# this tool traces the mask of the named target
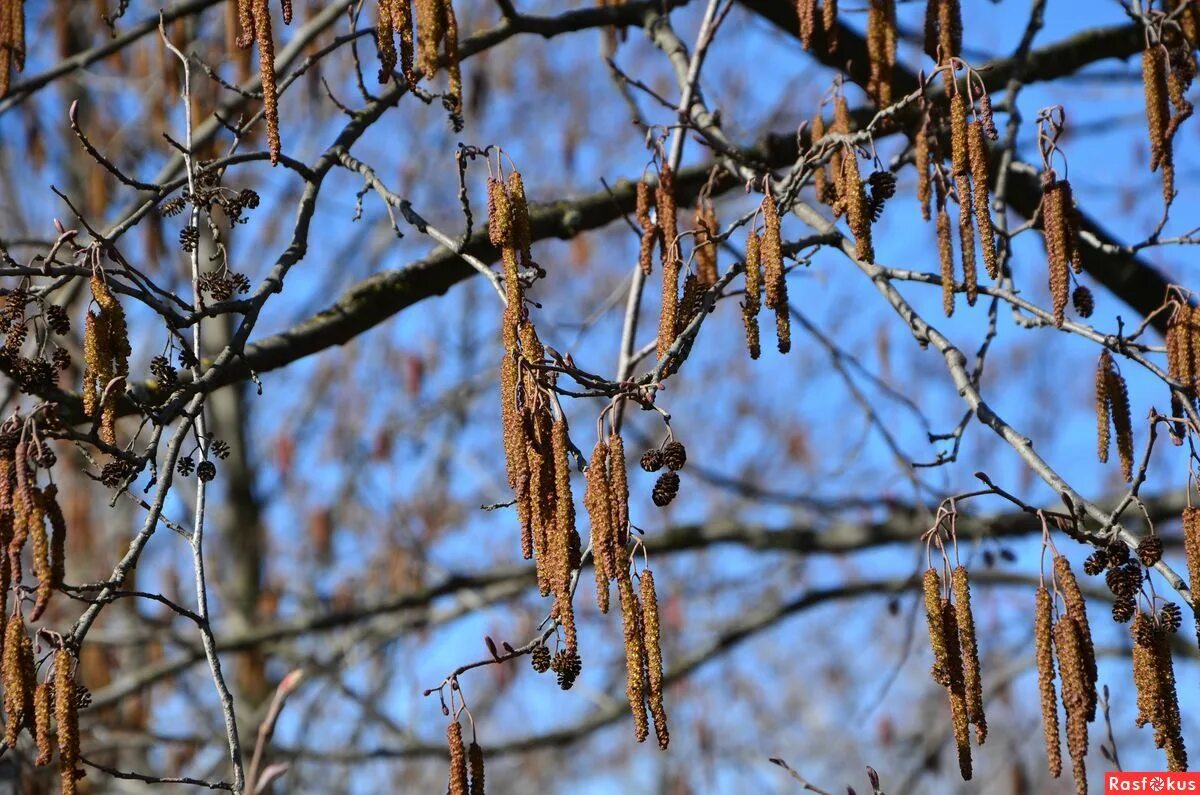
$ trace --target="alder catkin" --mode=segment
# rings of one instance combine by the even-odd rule
[[[23,616],[18,612],[14,617],[10,617],[6,627],[2,661],[0,661],[0,681],[3,685],[3,703],[5,718],[4,743],[10,747],[15,746],[20,732],[31,715],[31,710],[27,710],[27,704],[31,704],[36,682],[28,682],[25,676],[25,667],[23,661],[23,647],[27,638]]]
[[[1167,76],[1169,67],[1166,48],[1161,45],[1152,45],[1143,51],[1142,70],[1147,120],[1151,156],[1150,165],[1151,171],[1156,171],[1166,158],[1170,158],[1167,134],[1169,114]]]
[[[967,700],[964,684],[963,662],[960,650],[960,640],[958,630],[957,608],[949,599],[943,599],[941,604],[942,622],[946,632],[947,662],[949,681],[947,689],[951,707],[952,722],[960,774],[963,780],[971,780],[973,774],[970,745]]]
[[[893,71],[896,57],[896,35],[895,0],[871,0],[868,11],[866,43],[869,68],[869,77],[866,90],[878,108],[884,108],[892,103],[892,94]]]
[[[1133,677],[1137,692],[1138,726],[1148,723],[1155,729],[1155,746],[1166,750],[1167,771],[1187,770],[1187,756],[1181,732],[1181,719],[1168,631],[1150,615],[1139,611],[1131,626],[1133,641]]]
[[[34,574],[38,581],[35,604],[30,613],[29,621],[38,621],[48,604],[52,592],[53,578],[50,556],[50,544],[45,528],[45,499],[41,490],[34,488],[31,504],[26,520],[27,532],[31,535],[34,570]]]
[[[650,275],[652,268],[652,260],[653,250],[660,230],[651,215],[651,211],[654,207],[654,188],[643,180],[637,184],[636,193],[636,218],[642,230],[639,246],[639,265],[644,275]]]
[[[73,795],[76,791],[76,782],[82,773],[78,769],[80,744],[73,656],[67,651],[61,649],[55,653],[54,664],[54,708],[57,730],[61,786],[63,795]],[[32,659],[32,648],[29,655]]]
[[[944,206],[939,206],[937,213],[937,234],[941,281],[943,297],[943,309],[946,317],[950,317],[954,314],[955,304],[954,262],[951,232],[951,223],[947,212]]]
[[[577,556],[579,541],[575,526],[575,516],[573,498],[570,485],[570,465],[568,453],[568,438],[565,419],[559,418],[554,421],[552,428],[552,441],[555,472],[556,511],[554,528],[548,545],[551,558],[552,583],[558,620],[564,631],[567,656],[572,657],[578,654],[576,631],[570,585],[573,565],[572,558]]]
[[[1183,511],[1182,518],[1183,543],[1190,585],[1194,593],[1200,590],[1200,507],[1187,506]],[[1195,624],[1198,643],[1200,641],[1200,611],[1196,611],[1195,616]]]
[[[468,773],[466,755],[463,742],[461,723],[454,719],[448,726],[447,735],[450,757],[448,791],[450,795],[468,795]]]
[[[695,235],[695,257],[699,283],[705,287],[710,287],[716,284],[719,274],[717,253],[719,226],[711,203],[706,203],[697,209],[695,219],[696,228]]]
[[[776,204],[772,195],[767,191],[764,195],[761,207],[764,221],[764,231],[760,249],[760,255],[764,271],[764,283],[765,305],[774,311],[776,319],[778,348],[781,354],[790,351],[790,322],[788,294],[782,254],[781,223]]]
[[[1053,632],[1055,649],[1059,659],[1059,674],[1062,684],[1062,700],[1067,722],[1066,730],[1068,751],[1071,758],[1077,794],[1086,795],[1087,785],[1085,759],[1088,747],[1087,713],[1088,709],[1088,685],[1079,627],[1075,619],[1069,615],[1062,615],[1054,625]]]
[[[928,222],[932,218],[930,208],[932,196],[932,171],[929,132],[930,119],[928,109],[922,113],[922,121],[914,140],[914,156],[918,179],[917,188],[917,196],[923,219]]]
[[[954,177],[959,200],[958,221],[965,292],[968,305],[973,307],[978,297],[978,281],[975,254],[974,227],[972,201],[969,178],[965,175]]]
[[[1050,594],[1043,584],[1036,591],[1034,638],[1045,746],[1047,751],[1048,769],[1052,777],[1057,778],[1061,775],[1062,766],[1057,707],[1057,698],[1054,682],[1055,677],[1052,638],[1052,603]]]
[[[838,4],[837,0],[824,0],[822,8],[822,29],[826,53],[831,54],[838,49],[838,33],[837,22]]]
[[[647,739],[649,728],[645,701],[646,697],[645,652],[643,644],[642,615],[627,563],[623,561],[618,567],[617,578],[620,603],[622,613],[627,675],[627,696],[634,719],[636,741],[640,743]]]
[[[275,68],[275,54],[270,10],[268,0],[251,0],[251,9],[254,37],[258,47],[260,74],[263,96],[263,112],[267,127],[267,138],[271,164],[275,165],[278,161],[281,148],[278,108],[278,89]]]
[[[470,784],[469,791],[470,795],[485,795],[485,777],[484,760],[482,748],[473,740],[468,747],[468,760],[470,776]]]
[[[967,570],[960,565],[953,570],[951,580],[952,591],[955,603],[959,637],[961,646],[962,664],[967,716],[970,723],[974,725],[977,743],[981,745],[986,741],[987,727],[983,704],[983,693],[980,662],[973,615],[971,607],[969,578]]]
[[[640,585],[642,616],[643,645],[645,656],[647,679],[647,697],[657,739],[661,749],[666,750],[669,744],[669,736],[666,713],[663,702],[663,665],[661,649],[658,604],[652,570],[645,568],[640,576]]]
[[[51,701],[52,689],[49,679],[37,685],[34,696],[34,720],[36,745],[38,753],[35,762],[36,766],[44,766],[50,763],[53,752],[53,740],[51,730],[51,720],[52,710]]]
[[[863,184],[856,154],[851,148],[844,156],[842,164],[842,199],[846,205],[848,223],[856,242],[856,257],[865,262],[874,263],[874,253],[871,232],[872,217],[866,192]]]
[[[615,551],[615,529],[612,525],[613,512],[607,472],[608,445],[604,440],[597,440],[587,467],[584,505],[590,518],[597,605],[601,613],[607,613],[609,606],[609,582],[616,570]]]
[[[969,109],[967,99],[964,91],[954,88],[949,101],[951,144],[952,176],[958,177],[970,174],[969,148],[968,141],[968,119]]]
[[[973,121],[968,128],[968,154],[973,192],[973,206],[985,267],[990,278],[994,280],[999,278],[999,267],[989,206],[989,188],[987,150],[984,127],[982,121]]]
[[[1110,408],[1111,398],[1108,392],[1109,373],[1113,365],[1110,351],[1104,349],[1098,360],[1095,378],[1095,404],[1097,419],[1097,451],[1099,463],[1107,463],[1109,455],[1110,441],[1110,427],[1111,423]]]
[[[796,0],[796,10],[799,21],[799,34],[803,48],[807,50],[813,50],[814,39],[817,28],[817,0]]]
[[[677,311],[679,280],[682,262],[679,250],[676,201],[674,193],[673,176],[669,165],[664,163],[661,169],[659,183],[656,193],[657,218],[661,236],[663,274],[660,319],[657,346],[657,357],[661,360],[665,358],[679,331]]]
[[[1083,692],[1086,706],[1086,720],[1090,722],[1095,719],[1095,712],[1098,698],[1096,688],[1098,673],[1093,641],[1087,616],[1085,600],[1067,558],[1058,554],[1054,559],[1054,570],[1057,583],[1062,592],[1067,615],[1074,619],[1078,631],[1079,649],[1084,669],[1086,687]]]
[[[1065,319],[1065,311],[1069,298],[1069,268],[1070,252],[1068,247],[1065,196],[1065,181],[1053,179],[1045,184],[1043,191],[1042,208],[1044,232],[1048,258],[1049,274],[1049,287],[1053,303],[1054,320],[1057,327],[1061,328]]]
[[[1113,365],[1108,371],[1106,387],[1110,403],[1110,412],[1117,439],[1117,448],[1123,477],[1126,482],[1132,482],[1134,445],[1128,392],[1125,379]]]
[[[949,672],[947,640],[942,611],[941,581],[937,570],[931,567],[923,574],[923,590],[929,637],[934,659],[931,669],[931,675],[934,681],[943,686],[949,686]]]
[[[761,304],[761,287],[763,278],[760,259],[761,237],[753,228],[747,233],[745,262],[746,274],[746,283],[745,296],[741,306],[750,359],[758,359],[761,354],[758,318]]]

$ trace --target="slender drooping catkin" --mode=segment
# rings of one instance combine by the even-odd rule
[[[26,519],[27,531],[30,535],[32,543],[34,574],[38,581],[35,604],[30,612],[29,621],[35,621],[39,619],[47,606],[51,595],[53,578],[50,557],[50,544],[45,528],[45,499],[41,490],[34,488],[32,502]]]
[[[764,231],[760,251],[760,255],[764,270],[765,305],[774,311],[776,319],[778,349],[780,353],[787,353],[790,349],[790,320],[788,294],[783,262],[781,232],[781,224],[774,197],[767,190],[761,203],[764,222]]]
[[[941,604],[943,625],[946,631],[947,663],[949,678],[947,689],[951,707],[952,722],[960,774],[964,780],[970,780],[972,776],[972,763],[970,745],[967,700],[964,683],[963,661],[960,650],[959,625],[956,605],[947,599],[943,599]]]
[[[643,649],[644,647],[647,678],[647,698],[656,735],[660,748],[666,750],[669,744],[669,736],[666,713],[663,701],[663,665],[660,638],[660,625],[657,598],[652,570],[645,568],[640,576],[640,589],[642,613]]]
[[[870,0],[867,23],[867,35],[866,39],[869,68],[867,91],[877,107],[884,108],[891,104],[893,76],[896,54],[896,27],[895,0]]]
[[[719,227],[711,201],[696,209],[695,222],[695,258],[699,283],[705,287],[715,285],[718,279],[718,263],[717,254]]]
[[[483,751],[476,741],[472,741],[468,748],[468,761],[470,776],[470,784],[469,789],[470,795],[485,795],[485,773]]]
[[[23,649],[27,638],[23,616],[19,613],[9,619],[5,634],[2,663],[0,661],[0,681],[3,685],[3,703],[5,718],[5,726],[4,743],[10,747],[15,746],[20,732],[26,723],[32,716],[32,703],[36,682],[28,681],[23,658]]]
[[[450,757],[448,791],[450,795],[468,795],[468,770],[461,725],[456,719],[449,724],[447,731],[447,737]]]
[[[1048,769],[1052,777],[1056,778],[1061,775],[1062,766],[1057,707],[1057,699],[1054,682],[1054,661],[1052,639],[1052,604],[1050,594],[1043,584],[1036,591],[1034,638],[1045,746],[1047,751]]]
[[[609,582],[616,570],[615,553],[615,529],[612,525],[613,514],[607,469],[608,445],[604,440],[598,440],[593,449],[586,473],[584,504],[590,518],[597,605],[601,613],[607,613],[609,606]]]
[[[36,766],[43,766],[50,763],[53,752],[53,741],[51,727],[52,706],[51,701],[52,689],[49,679],[37,685],[34,696],[34,720],[36,745],[38,752],[35,762]]]
[[[1137,691],[1138,725],[1151,724],[1155,730],[1155,744],[1166,751],[1167,771],[1187,770],[1187,755],[1181,732],[1181,719],[1168,631],[1150,615],[1139,612],[1131,626],[1134,643],[1133,650],[1133,676]]]
[[[1067,726],[1066,730],[1068,751],[1072,760],[1073,772],[1078,795],[1087,795],[1087,785],[1085,759],[1088,746],[1088,676],[1082,650],[1081,631],[1075,619],[1069,615],[1062,615],[1053,627],[1054,643],[1059,662],[1059,674],[1062,684],[1062,701],[1066,716]]]
[[[948,686],[949,672],[947,639],[942,612],[941,579],[936,569],[930,567],[925,572],[923,578],[923,590],[929,637],[934,659],[931,669],[931,676],[939,685]]]
[[[1143,51],[1142,69],[1149,141],[1151,153],[1150,167],[1153,172],[1170,156],[1167,128],[1170,116],[1167,80],[1169,66],[1166,48],[1160,44],[1155,44]]]
[[[969,124],[967,138],[969,163],[973,192],[973,208],[985,267],[990,278],[995,279],[999,278],[999,267],[989,206],[989,190],[987,148],[983,123],[977,120]]]
[[[950,118],[952,176],[957,177],[970,175],[969,145],[968,140],[968,122],[969,108],[967,99],[964,91],[954,88],[949,101]]]
[[[824,40],[826,53],[831,54],[838,49],[838,33],[837,22],[838,4],[837,0],[824,0],[822,8],[822,31],[824,35]]]
[[[65,518],[57,499],[57,485],[52,483],[46,486],[42,493],[44,510],[51,527],[49,550],[50,556],[50,569],[49,588],[56,590],[62,587],[65,574],[65,559],[66,525]],[[0,472],[0,478],[4,473]],[[4,534],[0,533],[0,539]]]
[[[869,263],[874,263],[874,254],[871,231],[872,218],[866,192],[863,184],[856,154],[852,148],[845,153],[842,164],[841,187],[840,194],[846,206],[848,223],[856,242],[856,258]]]
[[[951,233],[951,223],[948,214],[943,204],[939,203],[936,225],[944,312],[947,318],[954,314],[955,304],[954,261]]]
[[[763,278],[760,259],[761,237],[753,228],[747,233],[745,264],[746,272],[746,285],[745,296],[741,306],[750,359],[758,359],[761,353],[758,317],[761,304],[761,287]]]
[[[660,171],[659,185],[656,190],[656,202],[657,218],[661,236],[663,281],[662,286],[662,299],[657,347],[657,356],[660,360],[665,358],[679,331],[678,326],[677,308],[680,274],[682,263],[678,240],[677,211],[672,170],[665,162]]]
[[[831,205],[836,199],[829,176],[828,163],[817,162],[813,167],[813,183],[815,198],[824,204]],[[810,137],[809,152],[816,152],[820,141],[825,137],[825,125],[821,106],[818,106],[810,125]]]
[[[817,0],[796,0],[796,10],[799,21],[799,33],[802,45],[807,50],[812,50],[817,29]]]
[[[532,512],[527,440],[518,402],[519,364],[514,352],[504,352],[501,366],[501,413],[503,440],[509,485],[513,489],[521,535],[522,556],[528,559],[533,555],[533,539],[531,519]]]
[[[1194,348],[1195,339],[1192,307],[1188,304],[1172,299],[1165,341],[1168,363],[1168,375],[1186,390],[1194,391],[1197,384],[1197,375],[1196,360]]]
[[[958,222],[965,292],[968,305],[973,307],[978,297],[978,282],[975,249],[972,193],[969,179],[965,174],[954,177],[959,201]]]
[[[608,469],[610,498],[613,511],[614,543],[617,549],[623,549],[628,540],[629,528],[629,509],[628,505],[629,495],[628,479],[623,439],[617,432],[611,432],[608,441]],[[615,564],[609,571],[610,578],[615,575]]]
[[[1200,590],[1200,508],[1189,506],[1183,510],[1182,519],[1183,538],[1186,562],[1190,583],[1193,591]],[[1195,617],[1196,635],[1200,643],[1200,612],[1196,612]]]
[[[1098,361],[1095,378],[1095,404],[1097,419],[1097,448],[1098,460],[1102,463],[1107,463],[1109,455],[1111,417],[1110,412],[1111,398],[1108,392],[1109,373],[1113,366],[1111,354],[1106,348],[1101,354]]]
[[[1115,366],[1109,368],[1107,376],[1107,391],[1110,403],[1110,412],[1117,439],[1117,448],[1123,477],[1126,482],[1132,482],[1134,445],[1132,431],[1132,425],[1128,392],[1125,380]]]
[[[980,662],[973,615],[971,607],[971,598],[968,572],[964,567],[958,566],[952,572],[951,585],[956,608],[956,613],[961,650],[964,688],[968,721],[974,725],[977,743],[981,745],[985,742],[987,734],[987,725],[983,705],[983,693]]]
[[[622,614],[627,673],[627,696],[634,719],[636,740],[640,743],[648,736],[649,727],[645,702],[647,685],[645,670],[646,653],[643,643],[642,614],[637,595],[633,587],[627,561],[622,560],[618,567],[617,578],[620,603]]]
[[[639,265],[643,273],[648,276],[652,269],[652,258],[654,246],[659,234],[659,228],[650,214],[654,206],[654,188],[643,180],[637,184],[636,193],[636,218],[642,230],[639,247]]]
[[[558,621],[564,630],[567,657],[575,657],[578,653],[576,631],[570,585],[573,566],[572,558],[577,556],[579,541],[575,526],[575,516],[573,498],[570,485],[570,464],[568,454],[568,434],[565,420],[560,417],[553,422],[552,439],[555,474],[556,509],[555,524],[549,544],[551,560],[552,582]]]
[[[930,122],[928,110],[924,110],[922,117],[922,122],[914,139],[914,155],[918,181],[917,186],[917,196],[923,219],[927,221],[931,220],[932,178],[931,151],[929,136],[929,126]]]
[[[938,36],[937,43],[940,48],[942,61],[959,56],[962,48],[962,23],[961,8],[959,0],[940,0],[938,4],[937,25]]]
[[[1078,631],[1079,647],[1085,674],[1085,687],[1086,720],[1089,722],[1095,719],[1095,712],[1098,700],[1096,686],[1098,679],[1098,672],[1092,636],[1086,610],[1086,603],[1070,565],[1069,561],[1065,556],[1057,555],[1054,560],[1054,570],[1057,583],[1062,592],[1067,615],[1075,620]]]
[[[60,649],[54,656],[54,708],[58,740],[60,775],[63,795],[73,795],[76,791],[76,781],[83,774],[78,768],[80,744],[74,665],[74,659],[70,652]]]
[[[1065,318],[1065,311],[1069,298],[1069,284],[1070,250],[1069,246],[1065,181],[1053,180],[1044,185],[1042,203],[1043,225],[1048,258],[1049,274],[1049,286],[1053,303],[1054,320],[1057,327],[1061,328]]]

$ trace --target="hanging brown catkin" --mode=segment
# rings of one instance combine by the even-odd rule
[[[1087,784],[1085,759],[1088,747],[1087,706],[1087,692],[1089,688],[1078,624],[1071,615],[1062,615],[1053,627],[1054,644],[1059,660],[1059,675],[1062,682],[1062,701],[1066,716],[1067,726],[1066,730],[1068,751],[1071,758],[1077,795],[1087,795]]]
[[[1050,595],[1044,585],[1040,585],[1036,593],[1034,638],[1045,746],[1047,751],[1048,769],[1052,777],[1057,778],[1061,775],[1062,766],[1055,681],[1052,633],[1052,603]]]
[[[1086,719],[1089,723],[1094,720],[1098,697],[1096,687],[1098,680],[1098,672],[1093,641],[1087,616],[1085,600],[1070,566],[1069,560],[1065,556],[1057,555],[1054,560],[1054,570],[1057,583],[1062,592],[1067,615],[1074,619],[1077,627],[1081,658],[1083,663],[1085,676],[1085,689]]]
[[[764,232],[760,250],[764,271],[765,305],[774,311],[776,317],[778,348],[781,354],[790,351],[790,321],[787,286],[783,262],[781,231],[781,223],[774,198],[768,190],[764,195],[761,207],[764,221]]]
[[[762,275],[760,259],[761,238],[755,230],[751,229],[747,234],[745,263],[746,271],[746,284],[745,297],[741,306],[750,359],[758,359],[761,354],[758,315],[760,310]]]
[[[646,696],[645,653],[643,638],[641,607],[633,587],[627,560],[622,559],[617,566],[617,581],[622,614],[627,675],[627,696],[634,719],[636,740],[640,743],[647,738],[649,729],[645,700]]]
[[[966,298],[969,306],[974,306],[978,295],[978,281],[975,254],[973,203],[968,175],[954,177],[959,201],[958,225],[962,257],[962,264]]]
[[[677,307],[679,286],[679,277],[682,263],[679,250],[676,202],[674,193],[673,176],[670,166],[664,163],[661,169],[659,183],[656,193],[657,218],[661,236],[663,274],[660,319],[657,346],[657,356],[660,360],[665,358],[678,333]]]
[[[942,611],[941,581],[937,570],[931,567],[923,574],[923,591],[929,637],[934,659],[931,669],[931,676],[939,685],[948,686],[949,680],[949,671],[947,638]]]
[[[578,546],[573,499],[570,484],[570,464],[568,454],[568,437],[565,419],[559,418],[554,421],[552,429],[553,454],[555,469],[556,512],[554,529],[550,541],[552,581],[558,620],[564,631],[567,656],[572,657],[578,654],[576,631],[570,586],[574,551]]]
[[[637,185],[636,192],[636,218],[642,230],[639,246],[639,265],[644,275],[648,276],[651,272],[653,251],[659,232],[658,226],[651,216],[651,212],[654,208],[654,187],[641,180]]]
[[[999,279],[999,267],[989,206],[988,158],[983,123],[977,120],[969,124],[967,137],[969,163],[973,192],[973,208],[985,267],[990,278]]]
[[[452,720],[447,729],[447,736],[450,759],[448,791],[450,795],[468,795],[468,774],[466,756],[462,734],[462,727],[457,720]]]
[[[669,744],[669,736],[666,713],[663,701],[663,665],[661,648],[658,604],[652,570],[645,568],[640,576],[640,587],[642,614],[643,646],[646,657],[647,685],[647,698],[658,742],[661,749],[666,750]]]
[[[951,231],[951,223],[944,205],[939,203],[936,222],[941,281],[943,297],[943,309],[946,317],[950,317],[954,314],[955,302],[954,262]]]
[[[973,774],[970,745],[967,700],[964,684],[964,675],[958,628],[957,608],[949,599],[943,599],[941,604],[943,625],[946,632],[947,660],[949,679],[947,690],[950,702],[952,721],[960,773],[963,780],[970,780]]]
[[[855,254],[858,259],[868,263],[874,263],[874,254],[871,230],[872,219],[867,196],[862,180],[856,154],[852,148],[845,153],[842,164],[842,200],[845,201],[849,227],[855,238],[856,248]]]
[[[1109,455],[1111,418],[1110,413],[1110,403],[1111,399],[1108,392],[1109,372],[1112,367],[1112,360],[1110,352],[1106,349],[1101,354],[1098,361],[1095,378],[1095,404],[1097,419],[1097,446],[1098,460],[1102,463],[1107,463]]]
[[[980,746],[986,741],[987,727],[983,704],[983,693],[980,664],[973,613],[971,607],[971,598],[968,572],[964,567],[958,566],[953,570],[951,581],[962,653],[962,661],[967,718],[976,728],[975,732],[977,742]]]
[[[1182,525],[1185,556],[1189,579],[1193,592],[1200,591],[1200,508],[1191,506],[1183,509],[1182,520]],[[1197,640],[1200,644],[1200,610],[1195,615],[1195,621]]]
[[[614,557],[615,545],[614,537],[615,529],[612,525],[613,515],[607,470],[608,447],[606,441],[598,440],[593,449],[586,473],[584,504],[590,518],[597,605],[601,613],[607,613],[609,606],[609,582],[615,572],[616,565]]]

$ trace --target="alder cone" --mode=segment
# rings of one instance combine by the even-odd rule
[[[683,468],[686,463],[686,450],[683,444],[677,441],[671,441],[663,448],[662,455],[662,460],[670,471],[677,471]]]
[[[660,475],[652,490],[652,498],[654,503],[659,507],[664,507],[672,502],[677,495],[680,483],[679,475],[673,471],[669,471]]]

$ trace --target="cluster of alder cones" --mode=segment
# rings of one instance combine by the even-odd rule
[[[680,484],[679,472],[687,462],[686,448],[679,441],[672,439],[658,448],[650,448],[641,456],[640,465],[645,472],[657,472],[665,467],[667,471],[661,473],[657,479],[652,490],[652,501],[659,507],[664,507],[671,503],[677,496]]]

